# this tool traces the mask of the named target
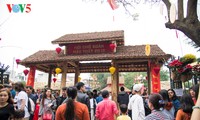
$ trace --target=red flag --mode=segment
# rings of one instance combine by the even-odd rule
[[[118,6],[115,1],[116,0],[107,0],[107,1],[112,9],[114,10],[118,8]]]

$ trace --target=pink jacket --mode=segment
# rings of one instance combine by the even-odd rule
[[[118,112],[117,106],[115,102],[107,98],[104,98],[103,101],[102,101],[97,104],[95,117],[99,120],[114,120],[114,115],[118,115],[119,111]]]

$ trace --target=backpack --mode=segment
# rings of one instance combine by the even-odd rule
[[[35,110],[35,104],[31,98],[28,98],[28,107],[27,108],[29,113],[33,115]]]

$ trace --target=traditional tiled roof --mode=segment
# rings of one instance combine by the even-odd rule
[[[80,72],[86,73],[99,72],[109,72],[109,67],[111,66],[111,62],[89,63],[79,63],[82,61],[92,61],[107,60],[111,60],[120,61],[120,64],[118,64],[120,73],[121,72],[137,72],[143,72],[147,70],[147,64],[148,60],[153,60],[162,61],[163,59],[168,60],[171,56],[170,54],[166,54],[166,53],[162,51],[158,45],[150,45],[151,47],[151,52],[149,56],[146,56],[145,51],[145,45],[137,45],[133,46],[118,46],[116,49],[117,53],[93,54],[73,55],[65,55],[63,49],[59,55],[55,50],[42,50],[35,53],[24,59],[19,63],[22,65],[28,67],[33,66],[31,65],[36,66],[37,69],[44,72],[49,72],[52,66],[54,68],[62,64],[59,63],[68,62],[66,63],[73,62],[69,64],[68,65],[68,73],[73,73],[75,72],[75,68],[73,64],[74,63],[78,63],[79,65]],[[127,62],[122,63],[124,62],[123,61],[129,61]]]
[[[145,53],[145,45],[137,45],[133,46],[121,46],[116,48],[118,52],[114,53],[102,54],[93,54],[75,55],[64,55],[63,49],[62,52],[59,54],[57,54],[55,50],[42,50],[35,53],[24,59],[19,63],[23,65],[29,64],[52,63],[54,63],[66,61],[94,61],[103,60],[122,59],[141,59],[141,58],[145,59],[157,57],[164,58],[168,59],[171,55],[166,53],[162,51],[158,45],[151,45],[151,51],[150,56],[146,56]]]
[[[124,45],[124,31],[122,30],[118,30],[120,31],[110,31],[98,32],[84,33],[68,34],[65,35],[53,41],[52,40],[52,44],[58,44],[62,46],[63,45],[64,45],[72,43],[80,43],[93,42],[110,41],[116,41],[118,46]],[[118,44],[119,43],[121,44]]]

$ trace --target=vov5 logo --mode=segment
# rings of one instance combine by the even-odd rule
[[[9,13],[13,13],[11,12],[15,13],[19,13],[19,12],[23,13],[27,13],[31,12],[31,4],[7,4],[7,6]]]

